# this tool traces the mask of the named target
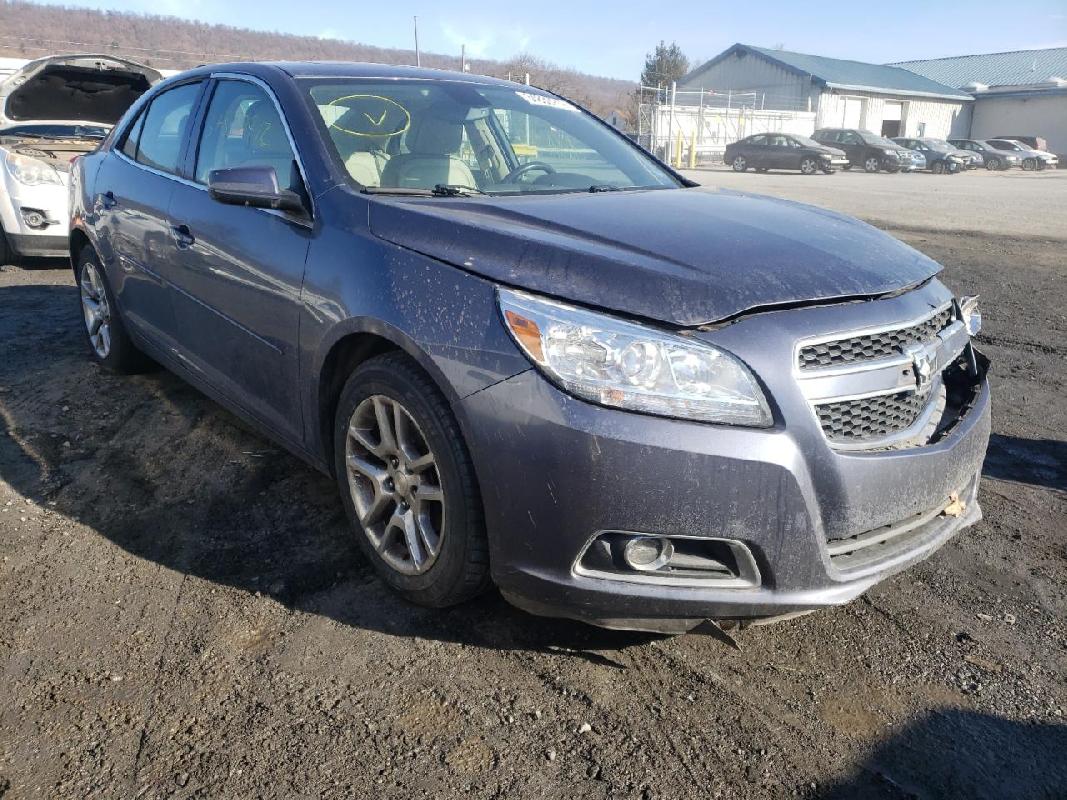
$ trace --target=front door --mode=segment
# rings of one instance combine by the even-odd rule
[[[173,280],[181,291],[175,294],[175,315],[184,332],[187,359],[208,381],[279,434],[299,444],[303,427],[298,388],[298,335],[302,281],[312,230],[311,217],[283,212],[224,204],[212,199],[206,188],[211,170],[241,166],[272,166],[282,184],[307,195],[286,128],[272,95],[258,83],[235,79],[217,80],[205,112],[197,149],[190,153],[191,183],[178,186],[171,199],[169,218],[177,266]]]

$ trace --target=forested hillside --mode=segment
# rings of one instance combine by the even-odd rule
[[[1,0],[0,5],[0,56],[33,58],[61,52],[102,52],[125,56],[161,69],[181,69],[213,61],[254,60],[342,60],[405,64],[415,63],[414,50],[380,48],[368,44],[191,22],[172,17],[101,11]],[[509,62],[469,60],[472,72],[500,77],[531,75],[531,82],[567,96],[603,115],[626,105],[628,95],[635,86],[629,82],[589,75],[552,65],[528,54],[519,54]],[[459,69],[459,56],[422,53],[422,66]]]

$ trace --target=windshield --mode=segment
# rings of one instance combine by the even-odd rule
[[[1020,145],[1014,141],[1006,140],[989,140],[988,143],[997,149],[1004,150],[1012,150],[1019,151],[1025,149]]]
[[[13,137],[30,137],[50,139],[105,139],[109,129],[101,126],[85,125],[42,124],[39,125],[17,125],[0,129],[0,136]]]
[[[861,135],[865,143],[873,145],[886,146],[896,148],[900,147],[897,143],[885,137],[874,134],[873,133],[861,132]]]
[[[796,135],[792,135],[792,138],[797,141],[800,145],[808,147],[815,147],[822,148],[824,145],[808,137]]]
[[[328,149],[355,182],[368,190],[422,192],[451,188],[495,195],[664,188],[680,186],[673,176],[615,132],[568,102],[529,87],[508,87],[451,81],[384,81],[373,79],[306,79],[301,81],[321,118]]]

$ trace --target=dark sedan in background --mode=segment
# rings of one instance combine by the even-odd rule
[[[732,166],[735,171],[743,172],[750,168],[760,172],[773,169],[788,170],[798,170],[805,174],[811,175],[821,171],[829,175],[834,168],[845,166],[848,162],[844,151],[824,145],[804,136],[780,133],[762,133],[752,135],[727,146],[724,153],[724,162]]]
[[[89,351],[103,367],[127,372],[160,362],[335,479],[354,539],[385,582],[411,601],[439,608],[471,598],[494,582],[508,599],[526,610],[623,628],[680,632],[711,618],[773,618],[845,602],[928,555],[981,516],[976,494],[991,421],[985,358],[971,345],[981,323],[976,298],[956,298],[938,278],[939,264],[870,225],[829,210],[738,192],[700,190],[590,114],[550,92],[486,77],[380,65],[288,63],[204,66],[164,81],[138,102],[96,151],[77,160],[72,175],[71,251]]]
[[[909,171],[914,168],[914,162],[909,150],[886,138],[872,132],[858,129],[836,128],[824,128],[815,131],[812,138],[823,145],[839,149],[845,152],[848,162],[844,169],[856,167],[862,168],[867,172],[876,172],[883,170],[890,172]]]
[[[921,138],[897,137],[892,140],[903,147],[923,154],[926,161],[926,169],[936,174],[954,174],[960,172],[968,166],[969,158],[968,154],[945,141],[931,138]]]

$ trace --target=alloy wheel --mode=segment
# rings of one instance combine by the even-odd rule
[[[802,161],[800,167],[803,174],[810,175],[815,174],[818,168],[818,166],[813,159],[807,158]]]
[[[111,312],[103,282],[96,266],[91,261],[83,265],[79,288],[84,318],[91,345],[98,358],[106,359],[111,349]]]
[[[747,165],[746,161],[743,157],[739,156],[733,160],[732,165],[734,171],[742,172],[747,169]]]
[[[872,173],[878,171],[880,164],[878,158],[871,157],[866,160],[865,165],[865,170]]]
[[[384,395],[371,395],[358,405],[350,418],[346,439],[347,480],[357,517],[373,548],[387,564],[401,574],[414,575],[425,573],[433,565],[441,551],[446,509],[444,493],[436,460],[422,431],[408,410],[398,401]]]
[[[986,169],[990,171],[994,171],[1000,169],[1000,164],[998,159],[992,158],[994,159],[988,159],[985,163]]]

